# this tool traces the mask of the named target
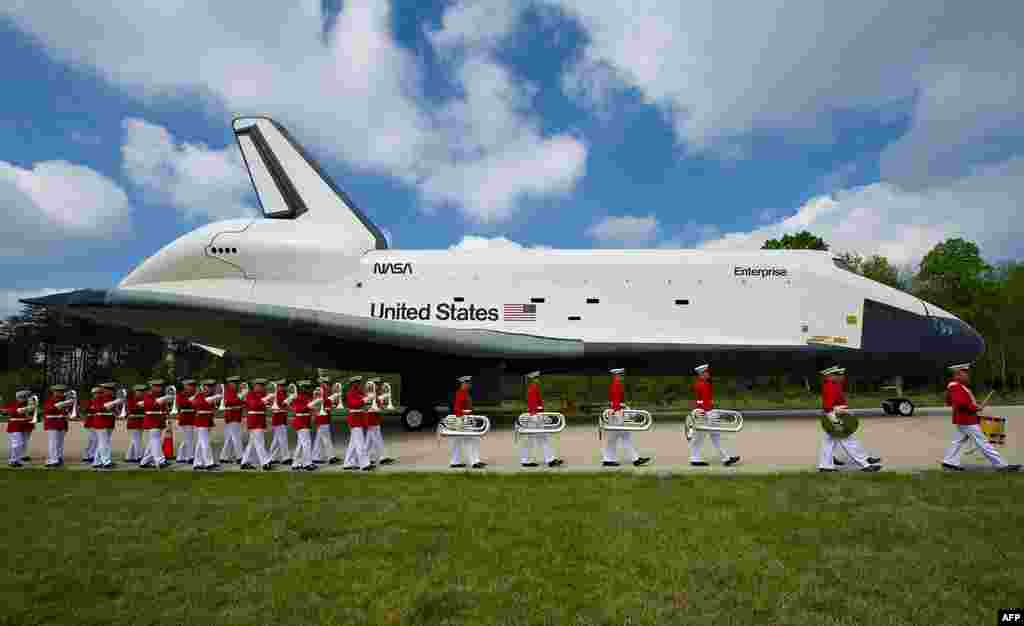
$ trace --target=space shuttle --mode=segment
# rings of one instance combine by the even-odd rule
[[[838,362],[854,374],[885,376],[936,372],[949,363],[973,361],[984,351],[984,341],[970,326],[941,308],[846,270],[825,251],[588,250],[393,250],[383,233],[279,123],[263,116],[234,119],[232,127],[262,209],[262,216],[213,222],[183,235],[140,263],[112,289],[77,291],[24,300],[109,325],[182,338],[234,354],[315,366],[401,374],[407,428],[430,422],[451,391],[457,375],[476,374],[478,403],[501,390],[501,381],[532,370],[583,373],[624,366],[629,372],[689,375],[694,365],[710,361],[718,374],[809,373]]]

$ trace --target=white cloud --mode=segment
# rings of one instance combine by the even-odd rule
[[[1024,224],[1020,220],[1020,198],[1024,197],[1024,158],[1017,158],[998,164],[977,168],[971,175],[919,191],[881,182],[813,198],[788,217],[752,231],[729,233],[698,246],[705,249],[757,249],[768,239],[806,229],[824,238],[833,251],[855,251],[865,255],[882,254],[898,265],[916,264],[931,247],[949,237],[964,237],[977,242],[986,258],[993,259],[1019,258],[1024,252]]]
[[[657,236],[659,228],[658,221],[654,214],[640,217],[634,216],[608,216],[588,228],[586,234],[602,245],[610,245],[642,247],[651,243]]]
[[[791,140],[832,141],[832,114],[837,111],[866,110],[889,116],[895,111],[913,115],[909,136],[888,152],[882,166],[900,184],[911,185],[936,175],[962,175],[970,164],[992,160],[983,141],[996,133],[1022,135],[1024,39],[1019,36],[1024,17],[1024,2],[997,2],[980,6],[949,0],[920,3],[895,3],[885,0],[810,3],[791,0],[709,0],[681,3],[676,0],[639,0],[623,3],[583,0],[547,0],[580,23],[588,39],[577,62],[563,81],[567,92],[593,104],[599,112],[608,106],[610,92],[634,87],[645,101],[660,108],[681,139],[697,149],[734,150],[736,138],[757,130],[784,130]]]
[[[463,237],[461,241],[449,247],[449,250],[458,251],[501,250],[499,251],[516,250],[522,250],[527,249],[527,247],[501,236],[491,238],[487,237],[467,235]]]
[[[56,59],[93,68],[110,82],[148,99],[179,99],[184,95],[200,96],[213,103],[217,114],[266,114],[278,118],[315,152],[340,158],[361,169],[388,174],[419,189],[428,202],[457,205],[468,218],[481,221],[505,220],[528,195],[564,192],[581,177],[587,148],[574,136],[544,133],[524,103],[532,88],[509,75],[493,54],[495,45],[512,35],[518,16],[512,3],[465,2],[447,7],[439,31],[429,33],[431,44],[450,70],[453,96],[439,102],[424,95],[425,73],[414,53],[396,44],[391,31],[391,4],[383,1],[349,0],[329,22],[327,42],[322,41],[323,19],[317,2],[270,3],[256,8],[241,0],[210,3],[100,2],[66,5],[15,0],[0,8],[18,28],[35,36]]]
[[[252,189],[237,148],[232,144],[220,150],[213,150],[202,144],[178,143],[165,128],[133,117],[123,121],[125,140],[122,146],[123,167],[126,177],[155,200],[172,205],[188,220],[200,221],[259,215],[258,209],[248,203]]]
[[[23,305],[18,301],[22,299],[39,297],[57,293],[69,291],[74,291],[74,288],[44,288],[40,289],[12,289],[0,290],[0,321],[10,316],[15,315],[21,312]]]
[[[98,241],[126,233],[130,230],[130,207],[127,195],[113,180],[88,167],[63,161],[42,161],[26,169],[0,160],[0,206],[3,212],[4,232],[0,246],[0,257],[37,254],[51,251],[51,246],[85,240]]]

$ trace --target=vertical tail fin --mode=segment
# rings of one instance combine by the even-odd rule
[[[334,224],[341,224],[365,235],[371,248],[387,249],[388,245],[384,234],[355,205],[350,199],[290,135],[287,131],[272,119],[264,117],[241,117],[233,120],[233,129],[252,182],[263,210],[264,217],[274,219],[299,219]]]

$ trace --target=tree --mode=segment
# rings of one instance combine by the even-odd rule
[[[978,246],[974,243],[960,238],[952,238],[936,245],[922,260],[916,279],[918,293],[925,299],[959,312],[969,314],[977,301],[977,297],[981,290],[986,287],[992,268],[981,258]]]
[[[762,249],[771,250],[816,250],[827,251],[829,246],[822,238],[818,237],[807,231],[802,231],[793,235],[787,234],[779,239],[769,239],[763,244]]]
[[[885,256],[877,255],[873,255],[860,264],[860,273],[865,277],[895,288],[901,288],[901,283],[899,277],[897,268],[892,265]]]
[[[854,252],[843,252],[835,257],[836,261],[850,271],[858,274],[862,273],[863,258],[858,254]]]

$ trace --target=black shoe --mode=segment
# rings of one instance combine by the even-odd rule
[[[176,458],[175,463],[180,464],[186,464],[190,463],[190,461],[183,459],[177,459]]]
[[[54,468],[59,467],[59,464],[57,463],[46,463],[44,466],[44,467],[49,468]]]
[[[452,464],[451,463],[450,468],[464,468],[467,466],[466,465],[462,463],[458,463],[456,464]]]
[[[838,470],[834,468],[818,468],[819,473],[820,472],[837,472]]]
[[[208,465],[202,468],[206,471],[218,471],[220,466],[218,465],[220,464],[211,464],[213,465]]]
[[[280,462],[278,461],[271,461],[268,463],[272,466],[275,466],[280,464]]]
[[[940,465],[945,469],[956,471],[965,471],[965,468],[957,465],[948,464],[944,462]]]
[[[288,458],[281,462],[283,464],[289,465],[293,463],[293,459],[292,458]]]
[[[343,469],[349,471],[358,470],[359,468],[355,466],[344,466]]]
[[[90,457],[91,458],[82,458],[81,461],[82,464],[90,464],[92,463],[94,459]]]
[[[555,468],[559,467],[563,465],[563,461],[559,460],[561,459],[556,459],[547,464],[547,466],[551,468]]]
[[[620,463],[616,461],[603,461],[601,466],[608,467],[616,467],[620,466]]]
[[[651,459],[648,457],[641,457],[639,458],[633,462],[633,465],[637,467],[643,466],[650,462]]]
[[[193,471],[203,471],[207,468],[205,468],[201,466],[195,466],[191,469],[193,469]]]
[[[731,466],[739,462],[740,458],[739,456],[733,456],[723,462],[723,465],[727,466]]]
[[[384,458],[379,461],[380,465],[388,465],[396,463],[395,459],[389,458]]]
[[[709,466],[709,463],[704,461],[698,461],[694,462],[690,462],[690,465],[693,466],[700,467]]]
[[[867,457],[867,462],[873,465],[878,464],[883,460],[879,457]]]
[[[322,460],[314,460],[313,463],[318,465],[325,464],[326,462]]]
[[[262,471],[272,471],[273,467],[270,463],[261,466]]]
[[[521,463],[522,467],[538,467],[538,463],[530,462],[528,463]]]
[[[159,464],[159,468],[164,468],[168,467],[172,465],[172,463],[166,460]]]
[[[29,456],[23,456],[21,459],[22,462],[27,462],[31,461],[31,457]]]
[[[314,471],[319,470],[317,466],[313,464],[312,464],[305,466],[303,469],[306,471]]]
[[[476,462],[478,463],[474,463],[471,467],[474,469],[481,469],[486,467],[488,463],[482,462]]]
[[[877,472],[881,470],[881,466],[877,465],[869,465],[869,466],[862,468],[861,471],[866,472]]]
[[[369,465],[369,466],[362,468],[361,467],[361,471],[370,472],[370,471],[374,471],[375,469],[373,465]]]
[[[328,464],[333,465],[335,465],[341,462],[341,459],[340,459],[336,457],[333,457],[328,460]]]
[[[252,465],[248,464],[243,464],[241,465],[240,466],[240,470],[252,470],[256,469]]]
[[[1006,466],[998,468],[998,471],[1003,472],[1017,472],[1021,470],[1021,464],[1011,464]]]
[[[292,466],[291,469],[293,471],[301,471],[305,468],[298,466]]]
[[[14,468],[20,468],[22,467],[22,463],[18,462],[9,462],[9,467]]]
[[[112,462],[106,464],[101,467],[104,469],[112,469],[116,468],[117,464]]]
[[[833,464],[837,466],[844,466],[846,463],[835,458],[833,458]]]
[[[140,464],[139,467],[142,468],[155,468],[155,465],[152,463],[146,463],[144,464]]]

